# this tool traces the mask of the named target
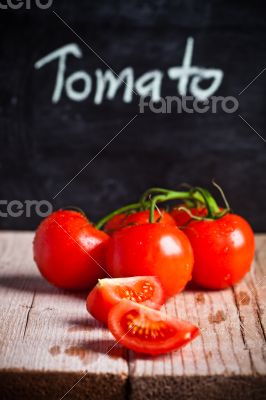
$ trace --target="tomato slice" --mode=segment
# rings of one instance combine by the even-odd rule
[[[125,299],[111,309],[108,319],[108,327],[117,341],[126,347],[137,352],[155,355],[162,354],[179,349],[199,335],[199,328],[189,322],[180,320],[169,316],[158,311]]]
[[[139,276],[135,277],[110,279],[102,279],[98,281],[98,283],[90,293],[87,299],[87,309],[90,313],[93,316],[98,320],[107,324],[108,314],[112,307],[118,303],[122,299],[127,299],[138,303],[142,303],[152,308],[159,309],[165,301],[165,295],[161,284],[158,278],[153,276]]]

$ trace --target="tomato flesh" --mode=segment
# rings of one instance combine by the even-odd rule
[[[106,247],[109,237],[106,233],[98,230],[91,225],[85,216],[76,211],[68,210],[60,210],[53,213],[43,220],[36,232],[33,245],[34,259],[42,275],[52,284],[60,288],[76,290],[90,289],[97,283],[98,279],[105,276],[105,257]]]
[[[144,211],[135,212],[127,214],[120,214],[115,216],[110,220],[106,224],[104,229],[109,235],[120,229],[127,226],[138,225],[149,223],[150,210],[146,210]],[[160,223],[165,224],[169,224],[173,226],[176,224],[174,218],[170,214],[163,210],[155,210],[154,215],[154,221]]]
[[[130,278],[105,279],[99,280],[98,283],[90,293],[87,299],[87,309],[90,313],[93,316],[98,320],[106,324],[107,324],[108,315],[112,307],[118,303],[122,299],[127,299],[138,303],[142,303],[153,308],[160,308],[165,301],[165,296],[160,282],[158,278],[151,276],[139,276]]]
[[[137,352],[155,355],[162,354],[179,349],[195,338],[199,333],[199,329],[194,325],[189,322],[176,319],[178,318],[171,317],[159,311],[151,309],[143,305],[127,300],[123,300],[112,308],[109,314],[108,321],[108,326],[111,332],[117,341],[126,347]]]
[[[107,252],[107,268],[110,275],[114,277],[149,275],[157,276],[160,280],[165,291],[166,297],[169,297],[180,292],[191,278],[193,262],[193,253],[189,241],[182,231],[175,226],[154,223],[152,224],[145,224],[123,228],[113,234],[108,245]]]

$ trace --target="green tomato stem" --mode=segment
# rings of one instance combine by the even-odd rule
[[[208,211],[208,213],[207,218],[214,219],[216,218],[216,216],[220,211],[220,209],[215,200],[210,193],[210,192],[205,189],[200,187],[197,187],[192,190],[196,193],[200,193],[204,199],[204,202]]]
[[[162,203],[173,200],[189,200],[199,202],[206,206],[208,213],[207,218],[214,219],[220,216],[221,212],[216,202],[209,192],[205,189],[196,187],[191,189],[188,191],[176,191],[160,188],[152,188],[146,191],[138,203],[129,204],[114,211],[104,217],[94,225],[97,229],[101,229],[107,222],[115,216],[120,214],[125,213],[132,211],[139,211],[148,209],[150,210],[149,221],[150,223],[154,223],[154,219],[155,209],[159,203]],[[151,194],[155,194],[156,195],[147,201],[147,197]]]
[[[192,189],[189,191],[184,191],[186,192],[168,190],[166,194],[163,194],[155,196],[151,199],[150,204],[150,223],[154,223],[154,214],[157,203],[168,202],[166,201],[177,200],[191,200],[195,201],[200,202],[206,205],[206,201],[203,195],[200,191]],[[213,199],[214,203],[216,204],[215,200]],[[219,207],[217,206],[217,207],[219,211]]]
[[[146,191],[145,191],[140,200],[141,203],[144,204],[150,195],[155,194],[167,194],[171,191],[170,190],[162,188],[152,187],[154,188],[151,188]]]
[[[180,199],[184,200],[185,199],[189,199],[191,196],[190,192],[176,192],[168,191],[168,193],[155,196],[151,199],[150,204],[150,213],[149,222],[152,223],[154,222],[154,218],[155,208],[157,204],[157,203],[161,203],[172,200],[176,200]]]
[[[107,222],[115,216],[120,214],[125,213],[132,211],[138,211],[142,209],[142,204],[140,203],[134,203],[122,207],[112,212],[101,219],[95,224],[95,226],[97,229],[101,229]]]

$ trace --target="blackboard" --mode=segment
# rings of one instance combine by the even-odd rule
[[[266,144],[259,135],[266,137],[265,105],[266,61],[266,38],[265,11],[262,2],[234,1],[229,3],[224,0],[202,1],[197,0],[169,1],[162,0],[146,1],[57,1],[48,9],[39,9],[33,1],[29,10],[25,4],[18,10],[0,9],[0,133],[1,137],[0,156],[0,199],[15,200],[49,199],[55,209],[67,205],[76,205],[84,209],[92,220],[96,220],[105,213],[134,200],[149,186],[177,187],[182,181],[211,188],[210,183],[213,177],[224,189],[232,208],[249,220],[256,231],[266,231],[265,182],[266,158]],[[109,69],[118,74],[126,68],[131,68],[135,81],[148,72],[156,70],[162,76],[160,96],[178,96],[177,80],[169,79],[168,69],[181,66],[189,41],[193,44],[192,65],[201,69],[222,71],[222,78],[214,96],[234,96],[240,104],[236,112],[227,113],[220,109],[215,113],[154,113],[148,110],[140,114],[138,92],[128,101],[124,100],[125,86],[121,85],[111,100],[106,90],[101,101],[95,102],[97,87],[97,74],[104,73]],[[87,97],[78,101],[69,96],[64,85],[58,99],[53,98],[59,63],[55,60],[41,66],[37,63],[47,55],[71,45],[78,55],[67,55],[65,79],[80,71],[87,74]],[[33,213],[30,217],[23,215],[18,218],[0,217],[2,229],[35,229],[41,218]],[[84,82],[76,82],[73,90],[80,93],[84,88]],[[89,164],[68,186],[64,187],[88,162]],[[202,86],[211,84],[207,78]],[[110,145],[102,149],[111,140]]]

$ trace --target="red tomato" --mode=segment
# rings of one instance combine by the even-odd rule
[[[185,345],[196,337],[199,333],[199,329],[195,326],[188,322],[179,320],[140,304],[127,300],[123,300],[111,309],[108,319],[108,327],[117,341],[126,347],[137,352],[146,353],[154,355],[162,354],[176,350]]]
[[[191,277],[193,262],[193,253],[189,241],[182,231],[175,226],[153,223],[140,225],[123,228],[114,233],[110,240],[107,250],[107,265],[109,274],[114,277],[153,275],[159,277],[167,297],[174,295],[182,290]]]
[[[124,227],[132,225],[139,225],[149,223],[149,219],[150,211],[146,209],[145,211],[135,212],[128,214],[119,214],[115,216],[110,220],[106,224],[104,229],[107,233],[111,234],[115,231]],[[174,219],[172,218],[170,214],[163,210],[159,211],[155,209],[154,218],[155,222],[161,222],[159,223],[169,224],[174,226],[176,224]]]
[[[91,315],[98,320],[107,324],[107,320],[109,312],[113,306],[117,304],[121,299],[125,298],[134,301],[138,303],[142,303],[152,308],[158,309],[163,303],[164,305],[165,298],[162,286],[158,278],[151,276],[143,276],[139,277],[110,279],[101,279],[90,293],[87,299],[87,308]]]
[[[125,221],[128,215],[123,213],[124,214],[120,214],[116,215],[109,220],[105,225],[104,228],[105,232],[106,232],[111,235],[113,232],[119,229],[124,226]]]
[[[228,214],[219,219],[211,221],[192,221],[185,227],[184,232],[190,240],[194,253],[195,261],[193,271],[193,280],[202,287],[214,289],[222,289],[235,284],[249,271],[254,255],[255,248],[253,231],[247,222],[239,216],[232,214]]]
[[[191,221],[191,218],[189,214],[183,210],[181,210],[177,207],[171,210],[170,214],[175,221],[177,226],[179,227],[183,227],[184,226]],[[207,209],[205,208],[189,208],[190,212],[194,215],[196,216],[205,217],[207,214]]]
[[[58,287],[68,289],[85,289],[93,287],[97,282],[98,279],[105,276],[105,271],[101,268],[105,268],[105,252],[107,243],[109,239],[107,234],[98,230],[91,225],[84,215],[78,212],[69,210],[60,210],[51,214],[41,223],[36,232],[33,245],[34,259],[41,273],[49,282]]]

